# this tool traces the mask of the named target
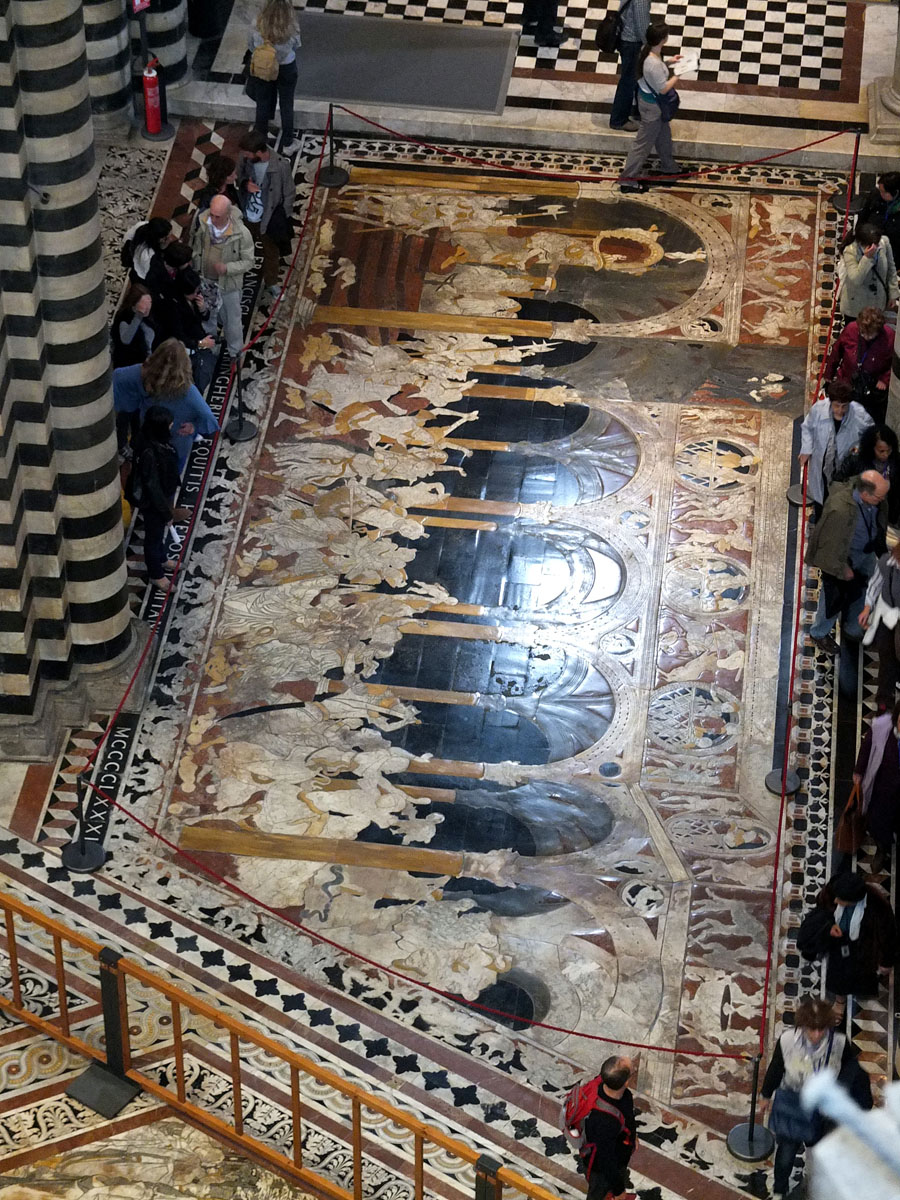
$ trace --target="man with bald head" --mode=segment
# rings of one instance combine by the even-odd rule
[[[623,1196],[628,1185],[628,1166],[636,1144],[636,1123],[633,1097],[628,1085],[634,1073],[634,1063],[629,1057],[612,1056],[602,1064],[595,1105],[584,1121],[584,1143],[581,1152],[588,1180],[588,1200],[604,1200]]]
[[[200,213],[192,239],[193,265],[204,281],[204,292],[212,312],[216,313],[223,327],[227,348],[233,359],[238,355],[243,345],[241,298],[244,276],[254,265],[254,242],[240,215],[225,195],[220,194],[213,197],[207,210]]]
[[[841,616],[843,636],[859,640],[864,632],[858,620],[864,605],[866,587],[878,557],[886,549],[887,508],[886,499],[890,484],[878,471],[869,470],[848,481],[833,484],[819,519],[810,533],[806,562],[821,570],[821,583],[817,613],[809,632],[812,643],[825,654],[834,655],[839,649],[832,633],[837,620]]]

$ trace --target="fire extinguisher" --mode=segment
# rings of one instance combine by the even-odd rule
[[[148,134],[159,134],[162,126],[160,96],[160,90],[158,74],[154,68],[160,61],[156,58],[151,58],[143,72],[143,84],[145,119],[145,127]]]

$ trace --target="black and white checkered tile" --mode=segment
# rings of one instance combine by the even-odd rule
[[[795,88],[812,91],[834,91],[840,87],[847,5],[839,0],[708,0],[673,0],[665,6],[665,19],[671,30],[670,49],[698,49],[701,61],[700,81]],[[522,36],[516,62],[517,68],[609,73],[613,66],[609,56],[601,56],[596,47],[596,31],[608,8],[601,0],[559,0],[559,19],[572,36],[561,48],[538,48],[531,36]],[[506,5],[497,0],[426,0],[420,3],[398,0],[307,0],[307,9],[409,19],[492,25],[521,25],[522,4],[517,1]]]

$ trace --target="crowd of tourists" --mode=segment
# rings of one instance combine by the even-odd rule
[[[278,296],[284,260],[290,252],[295,189],[290,155],[300,146],[294,139],[293,109],[299,36],[291,0],[268,0],[254,23],[248,46],[248,76],[256,104],[256,123],[239,141],[234,156],[223,152],[213,155],[205,165],[206,183],[195,196],[193,214],[187,230],[158,214],[128,230],[120,253],[130,278],[111,326],[114,401],[119,451],[125,477],[125,497],[143,517],[145,561],[150,582],[163,588],[176,563],[165,552],[173,522],[186,518],[173,504],[194,439],[214,436],[220,427],[205,397],[223,346],[233,361],[240,356],[244,343],[242,300],[245,277],[260,255],[262,281],[268,300]],[[268,143],[277,101],[281,115],[280,152]]]

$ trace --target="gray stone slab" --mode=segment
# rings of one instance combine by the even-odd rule
[[[518,41],[517,29],[476,27],[307,12],[301,15],[302,48],[298,57],[298,98],[355,103],[386,104],[407,107],[501,114],[504,106]]]

